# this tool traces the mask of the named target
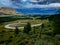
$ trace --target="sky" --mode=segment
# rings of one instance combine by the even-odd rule
[[[6,7],[13,8],[17,11],[19,11],[25,13],[36,13],[34,14],[38,13],[39,14],[40,13],[41,14],[45,13],[43,14],[50,13],[56,13],[58,9],[59,7],[60,9],[60,0],[0,0],[0,7]],[[53,8],[53,9],[52,10],[52,8]],[[56,8],[56,9],[55,10],[55,8]]]
[[[60,0],[37,0],[39,1],[35,0],[0,0],[0,7],[5,7],[18,8],[40,8],[53,7],[57,7],[58,8],[59,7],[60,9]]]

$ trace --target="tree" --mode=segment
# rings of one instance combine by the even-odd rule
[[[4,36],[5,32],[4,28],[1,33],[1,36]]]
[[[32,24],[28,23],[24,26],[24,33],[30,34],[29,33],[31,30],[31,25]]]
[[[55,15],[53,22],[54,34],[60,34],[60,14],[56,14],[58,15]]]
[[[35,25],[34,27],[34,31],[33,31],[35,35]]]
[[[44,23],[42,23],[40,30],[40,39],[41,37],[42,32],[44,29]]]
[[[53,21],[54,15],[49,15],[49,18],[48,19],[50,22]]]
[[[53,32],[52,35],[55,36],[56,34],[60,34],[60,13],[56,14],[55,14],[52,16],[53,15],[49,16],[53,18],[50,18],[49,22],[50,20],[50,23],[52,23]]]
[[[16,27],[14,32],[16,36],[17,35],[19,34],[19,30],[18,27]]]

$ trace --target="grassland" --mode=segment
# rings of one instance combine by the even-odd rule
[[[38,45],[36,44],[41,45],[47,44],[45,45],[54,45],[55,43],[53,42],[55,42],[53,38],[54,37],[51,37],[49,33],[52,33],[53,32],[53,28],[51,27],[52,25],[49,21],[48,19],[41,19],[43,20],[39,19],[36,19],[36,17],[30,17],[26,18],[26,15],[24,19],[22,18],[21,20],[21,16],[19,17],[18,15],[17,17],[15,16],[8,18],[7,17],[2,21],[0,25],[0,45]],[[42,34],[40,34],[41,26],[33,27],[31,31],[30,30],[30,34],[27,34],[22,31],[25,29],[19,29],[19,34],[16,36],[15,37],[14,30],[10,29],[6,29],[4,26],[8,24],[17,23],[19,22],[24,23],[30,22],[28,23],[34,24],[38,24],[42,22],[43,24],[44,22],[44,27],[42,31]],[[6,19],[9,19],[7,23],[7,21],[3,21]],[[38,15],[38,17],[39,17],[39,16]],[[30,19],[31,18],[33,19]],[[12,19],[13,19],[13,20],[12,21]],[[35,32],[34,33],[34,31],[35,31]],[[48,34],[48,35],[47,36],[47,34]],[[43,43],[44,43],[44,44],[43,44]]]

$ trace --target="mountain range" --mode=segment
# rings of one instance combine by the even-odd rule
[[[55,14],[59,12],[60,12],[60,9],[54,8],[46,8],[48,9],[42,8],[29,8],[31,9],[27,8],[29,9],[23,8],[24,9],[20,8],[15,9],[6,7],[1,7],[0,10],[0,15],[5,15],[3,14],[8,15],[9,14],[13,15],[17,15],[30,14],[43,14],[41,15],[50,14]]]
[[[29,9],[23,8],[24,9],[20,8],[18,9],[14,9],[18,12],[21,12],[25,14],[44,14],[42,15],[47,14],[54,14],[58,13],[59,9],[55,8],[27,8]]]
[[[16,11],[12,8],[5,7],[1,7],[0,10],[0,15],[9,15],[7,14],[16,15],[21,15],[22,13]]]

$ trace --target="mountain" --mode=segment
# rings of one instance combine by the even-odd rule
[[[12,8],[5,7],[1,7],[0,10],[0,15],[6,15],[10,14],[15,15],[20,15],[23,14],[16,11]]]
[[[21,12],[27,14],[54,14],[58,12],[58,9],[56,8],[18,8],[20,9],[15,9],[16,11]]]
[[[54,8],[16,8],[16,9],[5,7],[1,7],[0,10],[0,15],[18,15],[31,14],[38,14],[36,15],[40,14],[44,15],[49,14],[57,14],[55,13],[60,12],[60,9]]]

